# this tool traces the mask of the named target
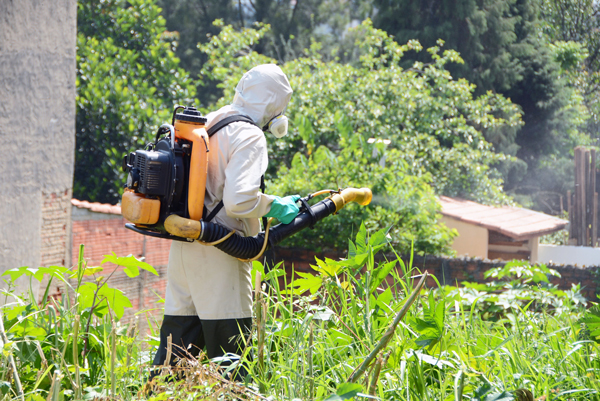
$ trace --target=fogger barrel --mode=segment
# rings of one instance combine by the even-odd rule
[[[298,214],[294,221],[288,224],[279,224],[269,229],[267,248],[272,247],[303,229],[313,225],[324,218],[339,211],[348,203],[355,202],[361,205],[368,205],[372,199],[372,191],[367,188],[347,188],[339,193],[335,193],[330,197],[319,202]],[[218,242],[230,234],[232,231],[218,224],[188,219],[175,215],[171,215],[165,221],[164,227],[171,235],[209,243]],[[260,253],[265,240],[265,231],[253,237],[245,237],[235,234],[213,246],[236,258],[245,259],[251,258]]]

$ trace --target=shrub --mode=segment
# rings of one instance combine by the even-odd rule
[[[462,61],[457,53],[449,50],[442,52],[439,47],[428,49],[431,59],[429,64],[417,63],[407,71],[399,66],[404,52],[422,50],[417,42],[400,45],[366,21],[350,33],[357,37],[356,50],[360,56],[355,64],[322,61],[316,42],[302,57],[282,65],[295,92],[286,113],[291,121],[290,135],[278,141],[267,135],[271,148],[268,191],[281,195],[349,186],[366,186],[374,189],[374,206],[366,208],[352,207],[343,214],[345,220],[323,222],[311,246],[340,247],[341,240],[355,230],[362,219],[372,229],[394,226],[394,240],[405,252],[413,241],[418,252],[446,253],[453,233],[437,224],[433,193],[466,198],[488,203],[511,202],[503,192],[499,173],[491,166],[506,160],[505,156],[494,153],[481,132],[520,124],[520,114],[507,98],[489,92],[478,99],[473,98],[474,87],[464,80],[454,80],[445,69],[446,63]],[[274,61],[251,50],[267,31],[268,26],[260,25],[256,28],[236,32],[229,25],[200,48],[209,59],[200,74],[205,80],[219,82],[224,95],[212,108],[217,108],[232,101],[235,86],[243,73],[257,64]],[[309,245],[308,235],[304,233],[288,245]]]

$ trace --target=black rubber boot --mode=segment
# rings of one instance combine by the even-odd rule
[[[171,334],[172,351],[169,363],[173,367],[179,358],[196,358],[204,348],[209,359],[231,354],[229,360],[220,361],[220,366],[225,367],[239,359],[249,341],[252,324],[252,318],[212,320],[201,320],[196,316],[173,316],[165,315],[160,330],[160,344],[153,361],[153,365],[160,366],[165,364],[167,354],[168,338]],[[235,380],[243,380],[247,373],[247,369],[242,366],[237,371]],[[160,373],[160,369],[155,369],[150,373],[149,382]]]

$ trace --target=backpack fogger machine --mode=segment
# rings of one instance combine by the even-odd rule
[[[267,223],[264,231],[253,237],[244,237],[225,227],[209,221],[213,215],[203,218],[205,189],[208,165],[209,137],[228,123],[239,121],[255,124],[246,116],[231,116],[228,121],[207,131],[205,127],[206,119],[193,107],[175,106],[171,124],[164,124],[158,129],[154,142],[149,143],[144,149],[132,152],[124,158],[123,168],[127,175],[127,181],[122,198],[121,207],[123,217],[129,221],[127,228],[145,235],[182,241],[197,241],[214,246],[226,253],[241,260],[248,261],[259,259],[265,250],[307,227],[311,227],[320,220],[339,211],[348,203],[355,202],[361,205],[368,205],[373,197],[369,188],[348,188],[341,190],[322,190],[300,199],[300,212],[292,222],[271,227],[271,220]],[[307,201],[322,194],[329,194],[327,198],[311,206]]]

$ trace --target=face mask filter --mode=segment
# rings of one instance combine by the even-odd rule
[[[269,122],[267,126],[267,130],[271,132],[276,138],[281,138],[287,134],[288,130],[288,121],[287,116],[281,115],[276,117]]]

